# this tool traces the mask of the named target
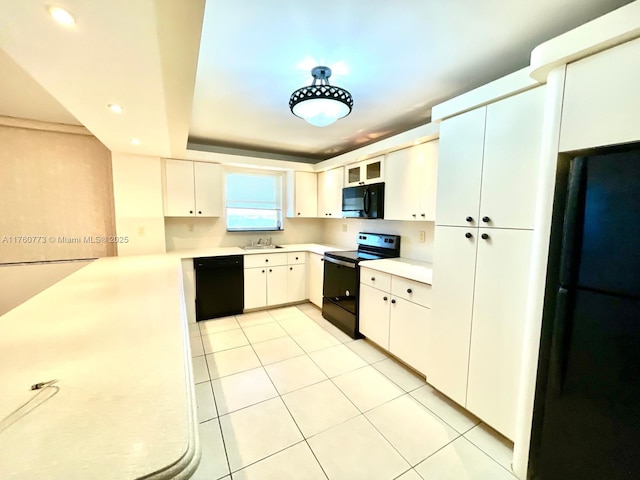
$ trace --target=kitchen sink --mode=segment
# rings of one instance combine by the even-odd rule
[[[274,245],[252,245],[250,246],[246,246],[240,247],[246,250],[259,250],[278,249],[283,248],[282,246]]]

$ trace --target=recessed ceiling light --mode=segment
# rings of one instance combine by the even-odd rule
[[[131,138],[131,143],[134,145],[138,145],[140,144],[140,140],[136,138]]]
[[[76,20],[74,16],[68,11],[63,8],[55,6],[49,6],[48,9],[49,13],[54,20],[59,23],[65,26],[72,26],[76,24]]]
[[[114,113],[115,113],[119,114],[123,112],[123,108],[120,105],[116,104],[108,104],[107,107]]]

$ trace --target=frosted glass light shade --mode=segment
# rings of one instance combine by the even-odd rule
[[[350,108],[342,102],[334,100],[322,98],[305,100],[295,105],[292,110],[295,115],[302,118],[310,124],[315,126],[322,127],[327,126],[333,123],[337,120],[349,114]]]

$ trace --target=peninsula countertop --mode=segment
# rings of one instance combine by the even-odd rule
[[[16,480],[40,478],[67,480],[97,478],[103,480],[188,478],[197,466],[200,456],[182,283],[181,261],[169,255],[135,257],[113,257],[96,260],[0,317],[0,376],[2,380],[0,405],[0,478]],[[39,390],[30,390],[31,385],[56,379],[56,383]]]

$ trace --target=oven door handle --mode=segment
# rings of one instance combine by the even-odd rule
[[[330,257],[324,256],[325,261],[336,264],[355,269],[357,264],[349,262],[337,259]]]

